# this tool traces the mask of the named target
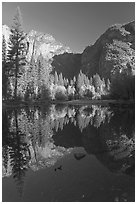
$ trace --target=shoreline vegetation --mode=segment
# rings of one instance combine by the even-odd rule
[[[85,105],[89,105],[87,106],[94,105],[98,105],[107,106],[109,105],[115,107],[124,107],[122,108],[130,107],[134,107],[135,103],[135,100],[131,99],[132,100],[113,100],[115,99],[109,100],[100,100],[82,99],[78,99],[76,100],[61,101],[57,100],[49,101],[50,100],[42,101],[32,101],[34,102],[26,101],[3,101],[2,104],[2,108],[12,108],[17,107],[34,106],[43,106],[52,104],[69,105],[79,105],[77,106]]]

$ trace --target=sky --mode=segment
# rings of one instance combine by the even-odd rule
[[[127,22],[133,21],[135,18],[135,2],[2,2],[2,24],[6,24],[10,27],[12,25],[14,14],[15,16],[17,6],[20,7],[23,18],[23,27],[25,32],[29,32],[30,30],[34,30],[50,34],[58,41],[70,47],[71,50],[76,53],[82,53],[86,46],[96,43],[95,42],[99,37],[102,34],[106,31],[108,27],[117,23],[123,24]]]

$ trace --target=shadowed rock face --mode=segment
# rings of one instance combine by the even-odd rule
[[[111,27],[96,41],[94,45],[90,46],[87,47],[84,51],[82,55],[81,64],[82,69],[86,74],[91,75],[98,73],[102,77],[107,78],[111,78],[116,72],[117,71],[120,73],[126,69],[130,67],[132,74],[134,74],[135,64],[135,23],[134,21],[127,24],[121,25],[115,25]]]
[[[81,54],[65,53],[63,54],[57,55],[53,57],[52,65],[54,69],[52,69],[57,71],[57,73],[62,73],[64,77],[69,79],[75,77],[73,76],[77,76],[79,73],[81,65]]]

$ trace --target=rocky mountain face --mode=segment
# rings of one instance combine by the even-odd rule
[[[97,73],[102,77],[106,78],[110,78],[113,77],[116,72],[122,73],[120,72],[122,72],[128,68],[130,69],[132,74],[134,74],[135,68],[135,23],[134,21],[123,25],[115,25],[111,27],[96,41],[94,45],[90,46],[87,47],[82,54],[81,63],[81,67],[83,71],[84,72],[88,75],[92,75]]]
[[[67,78],[72,78],[79,73],[80,69],[89,76],[91,76],[97,73],[103,78],[107,79],[107,78],[111,79],[116,73],[120,73],[126,71],[134,76],[135,68],[135,21],[122,25],[120,24],[111,26],[92,46],[88,46],[81,54],[73,54],[69,47],[64,46],[60,43],[55,40],[52,36],[48,34],[44,34],[40,32],[34,31],[33,30],[27,34],[25,39],[26,45],[26,57],[29,62],[32,57],[36,60],[40,54],[45,58],[47,62],[51,63],[53,68],[53,72],[56,71],[60,74],[62,71],[63,76]],[[7,43],[9,39],[10,32],[10,28],[5,25],[2,27],[2,31]]]
[[[70,48],[63,45],[55,40],[51,35],[47,34],[45,34],[35,31],[31,30],[33,31],[29,32],[26,38],[27,50],[27,60],[30,61],[32,57],[36,60],[40,54],[47,60],[52,59],[52,58],[54,55],[63,54],[65,52],[69,53],[70,52],[71,52]]]
[[[43,33],[32,30],[27,34],[25,39],[26,51],[26,58],[29,62],[33,56],[33,58],[36,61],[39,55],[42,55],[47,61],[51,59],[55,55],[66,53],[70,53],[71,51],[69,47],[65,46],[59,42],[57,42],[53,36],[49,34],[43,34]],[[2,32],[5,38],[7,47],[8,49],[8,45],[10,33],[10,29],[8,26],[4,25],[2,27]]]
[[[72,78],[79,73],[81,64],[81,54],[73,54],[69,47],[65,46],[59,42],[57,42],[53,36],[48,34],[43,34],[43,33],[32,30],[27,34],[25,39],[26,51],[26,58],[29,63],[32,58],[36,61],[40,55],[42,55],[46,61],[46,62],[51,64],[52,62],[53,72],[56,71],[59,73],[63,72],[62,73],[64,77],[68,78]],[[8,50],[8,45],[10,33],[10,29],[8,26],[4,25],[2,27],[2,32],[4,36],[6,41],[7,48]]]

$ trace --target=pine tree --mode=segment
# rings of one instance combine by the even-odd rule
[[[12,76],[13,77],[15,82],[14,87],[14,98],[16,101],[17,97],[18,79],[21,75],[23,70],[22,69],[25,64],[25,45],[23,41],[25,37],[25,35],[23,31],[22,25],[22,21],[21,12],[19,7],[17,7],[17,12],[15,16],[14,15],[13,24],[11,30],[10,40],[9,44],[8,59],[9,66],[10,72],[10,76]]]
[[[40,55],[37,60],[37,76],[34,77],[37,77],[37,81],[38,93],[37,94],[39,98],[40,96],[40,91],[43,84],[42,79],[42,72],[41,74],[43,67],[43,59],[42,55]]]
[[[5,62],[6,60],[6,43],[4,35],[2,37],[2,62]]]
[[[77,89],[79,90],[80,89],[83,84],[84,86],[84,76],[81,70],[80,72],[77,79]]]
[[[8,82],[8,76],[7,67],[7,63],[6,48],[6,44],[4,35],[3,34],[2,43],[2,95],[5,100],[7,97]]]
[[[90,83],[88,78],[85,74],[84,76],[84,83],[87,87]]]
[[[110,90],[110,86],[111,84],[109,79],[107,79],[107,85],[106,83],[107,88],[106,86],[108,93]]]
[[[28,70],[27,70],[24,82],[25,82],[27,86],[26,85],[26,89],[25,96],[27,100],[28,96],[32,99],[36,98],[36,94],[35,92],[37,83],[36,78],[36,74],[37,74],[36,70],[37,70],[35,61],[33,57],[32,57],[30,62],[28,66],[29,66]]]
[[[102,81],[99,75],[97,74],[93,76],[93,84],[95,88],[96,91],[100,91],[101,85],[102,85]]]
[[[58,81],[59,81],[57,72],[55,72],[55,85],[58,85]]]
[[[73,80],[75,84],[76,82],[76,77],[74,75]]]
[[[92,77],[91,75],[90,79],[89,83],[90,83],[91,86],[93,81]]]
[[[49,79],[49,85],[54,84],[55,80],[55,76],[52,74],[50,74]]]
[[[74,85],[74,81],[72,80],[70,80],[70,85],[73,86]]]
[[[74,75],[73,80],[73,84],[75,87],[76,83],[76,77]]]
[[[64,86],[64,82],[62,73],[60,73],[59,76],[58,81],[59,79],[58,84],[59,85]]]
[[[64,78],[64,86],[67,88],[69,84],[69,83],[68,79]]]

